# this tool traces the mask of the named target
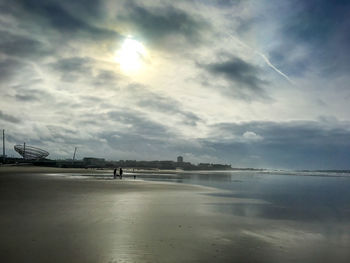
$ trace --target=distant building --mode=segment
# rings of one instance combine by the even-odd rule
[[[83,157],[83,162],[85,166],[104,166],[105,164],[105,160],[106,159],[102,158],[86,157],[84,159]]]
[[[183,161],[183,157],[182,156],[178,156],[177,158],[177,162],[180,163],[184,162]]]
[[[199,168],[204,169],[211,168],[212,166],[212,164],[208,163],[199,163],[198,166]]]

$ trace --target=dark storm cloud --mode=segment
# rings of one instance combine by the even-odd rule
[[[70,129],[57,125],[47,125],[46,128],[50,131],[50,135],[55,138],[58,139],[63,139],[66,137],[70,137],[66,135],[73,135],[77,133],[78,132],[74,129]]]
[[[0,33],[1,36],[0,41],[0,53],[8,55],[15,56],[22,58],[24,56],[35,57],[49,54],[49,49],[41,42],[37,40],[29,38],[25,36],[16,35],[6,31],[1,30]]]
[[[49,92],[46,90],[38,88],[35,88],[36,84],[41,84],[41,80],[32,80],[34,81],[29,81],[26,83],[22,85],[12,86],[12,89],[15,93],[14,97],[17,101],[22,103],[25,102],[31,103],[43,101],[48,102],[49,100],[52,104],[56,101],[54,96]]]
[[[181,118],[183,123],[187,125],[195,126],[197,123],[203,120],[195,114],[191,112],[184,109],[180,101],[178,101],[170,97],[163,96],[150,91],[147,87],[137,84],[129,84],[128,87],[128,91],[132,93],[133,100],[135,100],[138,106],[142,107],[144,109],[160,113],[165,113],[172,116],[177,116]]]
[[[118,158],[129,158],[148,159],[152,156],[157,159],[161,155],[166,156],[171,152],[170,148],[176,147],[176,135],[174,134],[161,124],[151,120],[141,112],[123,109],[121,110],[116,110],[105,113],[97,113],[93,112],[81,115],[73,121],[74,127],[80,127],[84,124],[84,129],[70,128],[60,125],[47,125],[48,133],[38,129],[37,133],[40,138],[38,141],[32,140],[31,143],[53,144],[68,145],[80,145],[80,151],[86,154],[93,153],[95,155],[111,158],[115,157],[113,151],[116,150],[120,152]],[[94,128],[102,126],[106,127],[100,131],[94,131]],[[87,125],[91,125],[92,129],[87,129]],[[94,98],[86,97],[87,101]],[[103,151],[109,149],[107,154]],[[128,155],[131,151],[132,155]]]
[[[4,7],[7,11],[15,16],[22,16],[22,20],[27,22],[40,29],[52,30],[73,36],[77,34],[82,37],[87,37],[94,40],[105,39],[114,39],[120,37],[119,33],[111,30],[94,25],[94,21],[102,18],[95,15],[97,14],[101,14],[100,7],[102,8],[99,1],[63,1],[41,0],[13,0],[9,1],[5,1]]]
[[[181,104],[176,101],[169,98],[150,93],[148,97],[143,97],[138,103],[138,105],[144,108],[148,108],[149,109],[157,112],[166,113],[170,115],[174,115],[179,116],[183,119],[184,124],[191,125],[195,125],[201,120],[198,116],[191,112],[187,111],[181,109]]]
[[[101,138],[105,139],[110,147],[122,152],[117,154],[119,158],[123,156],[122,158],[145,160],[174,160],[181,153],[188,153],[193,152],[201,154],[200,150],[194,145],[192,141],[182,141],[181,138],[171,139],[169,137],[165,138],[151,137],[153,138],[145,138],[139,135],[135,134],[129,134],[126,132],[118,132],[114,133],[102,133],[98,135]]]
[[[204,69],[208,72],[214,77],[221,77],[227,80],[231,84],[229,88],[236,91],[236,96],[242,98],[240,99],[252,100],[260,98],[265,99],[269,98],[262,87],[269,82],[260,78],[260,74],[262,73],[262,70],[256,66],[249,63],[237,57],[228,57],[230,58],[223,61],[206,64],[196,63],[199,67]],[[220,85],[215,85],[216,87],[225,91],[227,88],[226,86],[220,88]],[[204,81],[203,85],[207,85]]]
[[[253,131],[263,136],[264,138],[264,143],[268,143],[270,144],[291,141],[293,144],[296,139],[302,144],[317,144],[322,141],[327,142],[330,137],[338,135],[340,137],[332,143],[337,144],[344,144],[346,141],[346,135],[349,131],[343,127],[335,128],[329,128],[324,122],[310,121],[294,121],[292,122],[284,122],[280,123],[272,122],[254,122],[238,124],[232,123],[224,123],[217,126],[220,130],[233,131],[231,132],[241,134],[247,131]]]
[[[16,94],[15,97],[17,100],[24,102],[30,102],[39,101],[39,98],[34,95],[28,94],[27,95],[21,94]]]
[[[259,90],[261,85],[266,83],[257,76],[259,71],[258,68],[246,62],[241,59],[236,57],[231,60],[220,63],[214,63],[206,65],[205,68],[206,70],[215,75],[220,75],[232,81],[240,83],[249,88],[255,90]]]
[[[70,157],[74,150],[74,146],[81,146],[80,150],[86,148],[98,149],[101,145],[100,139],[96,136],[89,136],[87,137],[85,133],[80,130],[76,128],[68,128],[64,126],[59,124],[55,125],[39,125],[32,126],[32,129],[36,136],[29,136],[21,131],[12,132],[12,133],[8,135],[7,140],[16,143],[23,141],[25,139],[26,143],[42,148],[49,151],[51,158],[55,158],[55,154],[57,157],[57,152],[59,152],[58,157],[59,155],[62,159],[62,154],[64,154],[63,156]]]
[[[176,134],[164,133],[160,136],[144,136],[141,134],[131,132],[126,130],[115,132],[104,132],[95,136],[97,137],[106,140],[109,146],[120,151],[119,156],[123,153],[124,158],[144,160],[174,160],[179,153],[191,153],[201,155],[203,151],[208,149],[202,149],[196,142],[185,140],[176,136]]]
[[[281,123],[271,122],[256,122],[237,124],[231,123],[221,124],[216,126],[217,130],[224,131],[228,134],[237,135],[241,135],[248,131],[253,132],[261,136],[264,139],[251,142],[247,141],[227,140],[220,138],[203,142],[207,146],[215,148],[222,158],[227,158],[233,162],[259,165],[267,167],[273,167],[303,169],[332,168],[344,169],[348,168],[348,157],[350,153],[350,144],[349,140],[350,134],[349,123],[341,123],[332,126],[332,128],[320,122],[294,122]],[[257,156],[260,158],[252,160],[250,156]]]
[[[5,80],[9,79],[13,76],[14,76],[16,72],[20,71],[24,64],[19,61],[14,59],[1,59],[0,62],[0,82],[2,82]]]
[[[159,156],[159,154],[163,154],[167,151],[166,147],[169,147],[169,142],[168,142],[162,138],[154,137],[146,137],[139,134],[128,133],[127,130],[123,132],[108,133],[104,133],[97,135],[101,138],[105,139],[110,147],[116,147],[116,149],[126,152],[135,152],[129,158],[135,159],[136,158],[140,158],[143,160],[152,158],[152,156]]]
[[[84,116],[80,116],[77,126],[82,124],[96,126],[100,125],[109,126],[109,129],[105,129],[101,132],[94,133],[92,137],[98,142],[94,150],[96,152],[100,151],[99,154],[104,156],[100,149],[102,144],[106,147],[119,151],[118,158],[141,159],[145,160],[156,159],[165,159],[170,157],[175,159],[174,152],[182,152],[177,150],[179,141],[176,134],[163,125],[150,119],[146,115],[141,112],[134,111],[130,109],[121,109],[119,110],[110,111],[107,113],[94,113]],[[83,139],[75,142],[91,146],[91,142]],[[187,151],[191,150],[190,141],[187,144]],[[62,140],[68,141],[64,138],[68,135],[62,134]],[[108,153],[111,159],[111,153]],[[55,141],[57,136],[55,134]]]
[[[93,85],[103,88],[113,87],[113,88],[116,92],[117,88],[115,85],[118,81],[119,80],[123,80],[123,76],[119,74],[114,71],[106,70],[99,70],[97,74],[94,77],[93,81]]]
[[[58,60],[57,61],[50,64],[48,65],[53,69],[58,72],[57,73],[61,75],[62,80],[67,81],[72,81],[76,80],[80,77],[85,78],[91,77],[92,75],[93,64],[93,60],[89,58],[83,57],[69,57],[71,58],[66,58]]]
[[[102,83],[107,83],[114,82],[121,78],[121,76],[116,74],[116,72],[115,71],[105,70],[100,70],[97,75],[96,78]]]
[[[19,123],[20,121],[21,120],[11,115],[7,114],[0,110],[0,119],[4,120],[8,122],[15,123]]]
[[[164,38],[171,37],[176,43],[182,38],[189,42],[200,44],[199,41],[201,38],[201,32],[209,27],[209,24],[203,19],[189,14],[183,10],[174,7],[170,5],[167,5],[155,7],[147,7],[141,4],[141,2],[132,1],[128,1],[125,7],[127,14],[122,14],[118,16],[118,20],[126,22],[133,27],[147,41],[154,44],[160,44]]]
[[[162,125],[151,120],[141,113],[140,112],[116,111],[110,111],[108,114],[108,119],[123,125],[127,125],[128,127],[125,132],[131,134],[137,135],[141,137],[148,138],[164,138],[169,132],[166,127]]]
[[[82,57],[69,57],[71,58],[67,58],[59,60],[55,62],[50,65],[51,67],[59,72],[66,73],[73,72],[77,72],[87,74],[91,73],[91,66],[92,60],[88,58]]]
[[[70,57],[68,58],[60,59],[54,62],[47,65],[54,70],[60,75],[62,80],[70,82],[82,79],[89,82],[93,85],[98,86],[108,87],[110,85],[116,84],[117,81],[124,78],[119,74],[117,72],[103,69],[99,69],[97,65],[98,61],[94,59],[87,57]]]
[[[234,6],[239,4],[243,1],[241,0],[216,0],[212,1],[208,0],[210,1],[204,1],[207,2],[209,4],[214,4],[218,6],[220,6],[224,8],[231,7],[229,6]]]

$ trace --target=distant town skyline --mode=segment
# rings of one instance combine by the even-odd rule
[[[349,2],[320,0],[246,0],[180,1],[88,0],[0,0],[0,129],[6,129],[6,154],[15,155],[13,145],[25,143],[51,152],[49,158],[72,158],[75,147],[79,147],[76,158],[94,156],[112,160],[172,160],[179,155],[193,163],[205,162],[228,163],[235,167],[303,169],[350,169],[350,118],[348,102],[350,98],[350,63]]]

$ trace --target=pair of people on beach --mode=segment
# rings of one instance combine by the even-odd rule
[[[119,171],[119,175],[120,179],[122,179],[123,171],[123,170],[120,166]],[[115,168],[114,171],[113,176],[115,180],[117,176],[117,170],[119,169]]]

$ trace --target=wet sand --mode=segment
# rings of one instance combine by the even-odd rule
[[[82,173],[90,171],[65,170],[30,167],[0,167],[0,262],[270,262],[348,262],[350,254],[346,246],[349,242],[349,235],[343,232],[347,225],[340,224],[331,226],[338,230],[332,240],[325,236],[321,225],[284,220],[276,220],[220,213],[219,208],[233,203],[262,205],[262,200],[219,197],[215,189],[179,184],[148,182],[137,180],[114,180],[106,178],[76,177],[63,174],[75,172]]]

